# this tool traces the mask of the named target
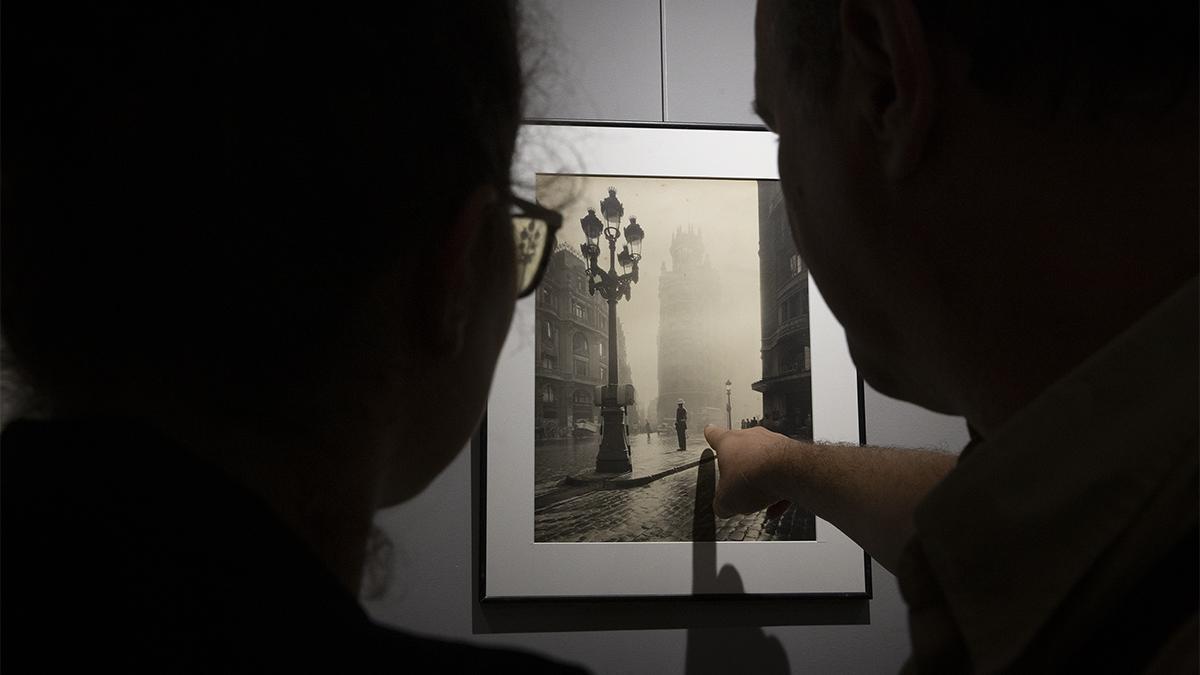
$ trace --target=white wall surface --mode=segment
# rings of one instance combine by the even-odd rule
[[[906,614],[894,578],[875,563],[872,570],[874,598],[860,609],[797,601],[792,622],[776,613],[764,622],[752,607],[658,608],[658,621],[674,622],[679,628],[621,630],[627,626],[647,625],[647,613],[640,608],[591,608],[574,622],[561,609],[557,625],[553,608],[518,608],[503,621],[480,611],[475,595],[472,530],[471,453],[466,450],[419,498],[380,514],[379,523],[397,544],[392,587],[385,597],[365,603],[373,616],[387,624],[418,632],[487,644],[524,648],[583,664],[597,673],[698,673],[717,672],[874,674],[896,672],[909,652]],[[582,120],[703,122],[741,124],[758,122],[749,112],[753,71],[752,0],[524,0],[524,8],[535,24],[528,33],[536,37],[524,57],[533,70],[528,116]],[[965,427],[959,419],[934,414],[882,396],[868,387],[865,396],[867,439],[870,444],[957,449],[966,442]],[[781,624],[760,629],[736,625],[755,622]],[[603,625],[604,630],[577,630],[588,622]],[[550,630],[555,625],[576,630]]]
[[[970,441],[964,418],[939,414],[911,404],[887,397],[868,386],[864,388],[864,400],[867,428],[867,442],[872,445],[902,448],[923,448],[944,450],[957,453]]]
[[[525,37],[524,66],[530,77],[526,105],[526,117],[542,119],[661,121],[663,117],[660,8],[657,0],[527,0],[521,3]]]
[[[752,110],[754,65],[753,34],[755,3],[743,0],[662,0],[663,20],[662,25],[664,101],[665,120],[671,122],[762,124]]]

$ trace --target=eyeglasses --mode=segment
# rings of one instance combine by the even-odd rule
[[[526,297],[534,291],[543,277],[555,244],[555,234],[562,226],[562,215],[555,211],[524,200],[515,196],[510,196],[510,216],[512,221],[517,267],[517,298]]]

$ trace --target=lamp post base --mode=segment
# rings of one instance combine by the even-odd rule
[[[625,433],[624,413],[620,407],[615,405],[602,407],[603,430],[598,454],[596,460],[596,472],[601,473],[626,473],[633,469],[630,461],[628,440]]]
[[[618,460],[606,461],[601,459],[597,459],[596,470],[597,473],[616,474],[630,473],[632,469],[630,461],[626,459],[622,461]]]

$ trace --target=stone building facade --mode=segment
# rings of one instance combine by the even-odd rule
[[[763,419],[775,420],[785,434],[806,439],[812,439],[812,403],[808,271],[796,251],[791,235],[781,190],[777,181],[759,181],[760,265],[762,336],[762,379],[752,384],[752,388],[763,394]]]
[[[677,399],[683,399],[689,414],[689,428],[698,429],[707,423],[726,424],[724,383],[726,376],[719,372],[718,345],[714,344],[709,327],[719,320],[718,311],[721,290],[718,276],[709,261],[701,235],[697,230],[678,229],[673,235],[670,248],[671,264],[663,262],[659,283],[660,318],[658,344],[659,395],[656,402],[656,413],[660,424],[673,424]]]
[[[597,432],[600,424],[600,409],[593,402],[593,388],[608,382],[608,351],[609,347],[608,304],[598,293],[592,297],[588,292],[587,264],[580,254],[567,245],[561,243],[553,254],[536,295],[535,384],[535,440],[542,440],[573,437]],[[625,358],[624,334],[618,318],[617,328],[619,384],[631,384],[631,373]]]

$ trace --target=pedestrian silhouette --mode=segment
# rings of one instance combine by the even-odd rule
[[[688,413],[684,405],[684,399],[678,399],[677,404],[675,427],[677,432],[678,450],[682,451],[686,449],[686,434]]]

